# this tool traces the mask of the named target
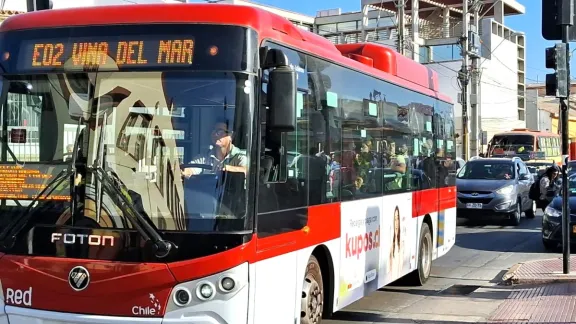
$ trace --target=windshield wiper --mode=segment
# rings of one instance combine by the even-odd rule
[[[103,186],[107,187],[110,197],[126,216],[146,241],[150,241],[154,244],[156,257],[161,258],[168,256],[172,248],[178,248],[174,243],[164,240],[159,232],[152,226],[148,222],[147,218],[138,212],[134,205],[128,201],[126,197],[120,188],[125,187],[121,181],[116,175],[116,181],[110,178],[103,166],[105,165],[104,160],[105,156],[104,143],[105,126],[107,123],[107,113],[104,112],[102,127],[97,139],[98,143],[96,157],[93,164],[89,169],[92,174],[97,176],[96,183],[96,194],[95,198],[97,219],[100,219],[102,204],[102,196]]]
[[[76,162],[78,157],[78,153],[80,149],[80,139],[83,136],[85,129],[81,129],[83,118],[84,117],[80,117],[78,121],[76,132],[76,136],[73,149],[70,165],[70,182],[69,180],[71,201],[70,203],[71,217],[74,222],[75,218],[77,205],[76,195],[77,189],[76,181],[77,175],[77,171]]]
[[[105,125],[107,125],[107,119],[108,115],[105,111],[103,118],[103,120],[98,140],[97,150],[95,153],[95,159],[93,164],[93,168],[98,168],[98,167],[102,168],[105,164],[104,157],[105,151],[103,142],[105,137],[104,134],[105,129]],[[96,194],[95,198],[96,212],[96,222],[98,223],[100,222],[102,205],[102,185],[101,181],[97,180],[96,183]]]
[[[155,247],[155,253],[156,257],[161,258],[168,256],[172,248],[178,248],[178,246],[171,242],[163,239],[159,232],[152,226],[148,222],[145,216],[139,213],[132,203],[128,201],[120,186],[124,185],[118,180],[114,181],[101,166],[94,166],[90,168],[90,172],[98,177],[97,181],[103,185],[103,186],[110,194],[109,196],[116,205],[120,208],[122,212],[130,221],[146,241],[152,241]]]

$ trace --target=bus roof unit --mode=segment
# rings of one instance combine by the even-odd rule
[[[437,72],[404,56],[392,49],[383,45],[372,43],[357,43],[355,44],[346,44],[336,45],[336,48],[345,56],[371,67],[393,75],[413,83],[434,91],[439,91]]]

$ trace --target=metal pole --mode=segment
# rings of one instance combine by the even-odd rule
[[[398,0],[398,6],[397,4],[398,14],[398,31],[397,42],[398,52],[403,55],[405,55],[405,4],[406,0]]]
[[[462,89],[462,96],[461,100],[462,104],[462,136],[463,140],[462,145],[462,154],[464,160],[468,160],[470,156],[469,147],[468,113],[468,83],[469,78],[468,71],[468,28],[469,24],[468,5],[468,0],[463,0],[463,8],[462,35],[461,39],[462,55],[462,67],[459,75]]]
[[[471,60],[471,86],[470,113],[470,156],[478,156],[480,152],[479,147],[480,128],[479,125],[480,114],[479,110],[480,106],[479,85],[479,59],[475,54]],[[476,0],[473,9],[474,19],[473,19],[476,32],[479,32],[479,7]]]
[[[562,43],[567,44],[566,50],[567,70],[568,95],[564,98],[560,98],[560,116],[561,124],[563,165],[562,170],[562,231],[563,261],[563,274],[570,274],[570,233],[571,235],[569,197],[567,167],[569,156],[569,109],[570,83],[570,61],[569,38],[570,28],[573,24],[573,14],[574,10],[572,0],[560,0],[560,4],[558,10],[559,23],[562,27]]]

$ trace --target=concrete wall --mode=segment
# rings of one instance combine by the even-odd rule
[[[527,89],[526,94],[527,105],[526,108],[526,127],[532,129],[544,131],[552,131],[552,119],[549,111],[539,109],[538,105],[538,101],[539,89]]]
[[[526,98],[527,102],[526,109],[526,127],[531,129],[540,130],[539,126],[540,116],[538,106],[538,91],[535,89],[526,89]]]
[[[481,108],[482,130],[488,132],[488,140],[490,140],[495,133],[510,130],[514,128],[522,128],[526,127],[526,120],[519,120],[518,113],[518,45],[514,42],[496,35],[491,32],[489,28],[485,28],[482,37],[483,41],[486,46],[482,46],[481,71]]]
[[[541,110],[538,111],[539,115],[539,130],[552,132],[554,128],[553,125],[553,119],[550,114],[549,112]]]

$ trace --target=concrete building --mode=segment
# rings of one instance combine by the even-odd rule
[[[550,96],[546,96],[545,91],[545,84],[529,84],[527,87],[528,104],[527,109],[527,127],[543,131],[547,130],[558,134],[559,118],[559,101],[557,98]],[[572,95],[570,99],[570,108],[569,115],[570,119],[569,128],[569,137],[572,139],[576,138],[576,95]],[[576,94],[576,82],[573,82],[571,86],[571,93]]]

